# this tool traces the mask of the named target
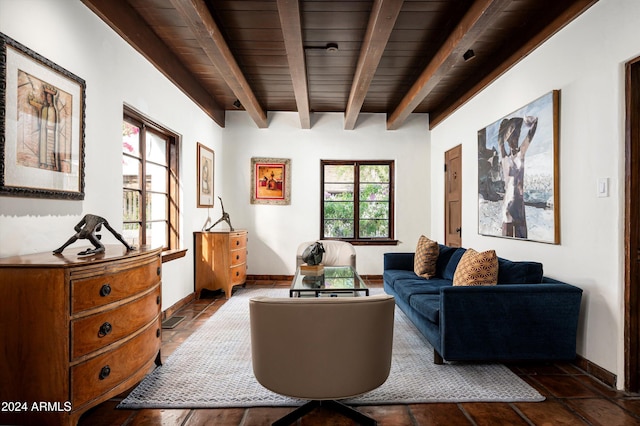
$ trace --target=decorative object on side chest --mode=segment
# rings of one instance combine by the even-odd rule
[[[89,248],[78,253],[78,256],[87,256],[102,253],[104,253],[105,248],[100,240],[102,236],[96,233],[100,232],[103,224],[129,251],[135,249],[134,247],[130,246],[118,232],[110,226],[107,220],[99,216],[91,214],[86,214],[74,228],[76,233],[60,247],[52,252],[55,254],[61,254],[65,248],[79,239],[87,239],[94,245],[93,249]]]
[[[222,209],[222,215],[220,219],[218,220],[213,224],[207,228],[206,227],[205,231],[209,231],[215,226],[219,223],[224,221],[225,222],[229,225],[230,231],[233,232],[234,230],[233,226],[231,225],[230,216],[227,212],[225,212],[223,203],[221,197],[218,196]]]

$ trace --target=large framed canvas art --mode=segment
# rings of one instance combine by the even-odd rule
[[[85,84],[83,80],[5,35],[0,34],[0,143],[0,195],[6,195],[80,200],[84,198],[84,154]]]
[[[559,101],[560,92],[556,90],[548,93],[514,112],[478,131],[478,233],[482,235],[510,238],[555,244],[559,244],[558,173]]]

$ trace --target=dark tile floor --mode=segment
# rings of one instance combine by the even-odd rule
[[[362,412],[377,419],[380,426],[455,425],[630,425],[640,425],[640,395],[620,392],[604,385],[570,363],[510,364],[511,369],[546,397],[545,402],[533,403],[444,403],[368,406],[358,407]],[[268,425],[288,412],[293,408],[249,408],[181,410],[177,409],[120,410],[115,408],[125,394],[97,406],[83,415],[79,422],[81,426],[119,425],[133,426],[146,425],[175,425],[194,426],[198,425],[243,426]],[[181,309],[174,315],[186,317],[176,328],[162,331],[162,358],[166,359],[189,335],[209,318],[225,301],[224,297],[194,301]],[[301,419],[297,424],[302,426],[319,425],[354,425],[352,421],[332,412],[319,408]],[[261,281],[248,283],[247,286],[274,286],[289,287],[289,282]],[[381,282],[369,282],[370,287],[381,286]]]

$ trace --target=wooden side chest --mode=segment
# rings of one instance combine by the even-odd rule
[[[126,390],[141,380],[160,361],[161,329],[161,249],[142,249],[129,252],[122,246],[106,246],[106,253],[88,258],[78,258],[76,254],[82,249],[68,248],[68,254],[55,256],[51,252],[0,259],[0,341],[3,347],[0,351],[0,400],[6,406],[0,412],[0,424],[74,425],[86,410]]]
[[[233,286],[246,283],[247,259],[247,230],[241,230],[237,231],[209,232],[194,232],[195,260],[195,290],[198,297],[203,289],[214,290],[223,289],[227,298],[231,297]]]

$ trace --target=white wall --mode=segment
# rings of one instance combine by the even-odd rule
[[[624,62],[640,54],[640,3],[636,0],[601,0],[589,10],[432,131],[431,168],[435,170],[442,164],[444,152],[456,144],[463,144],[463,246],[481,249],[496,249],[499,255],[512,259],[529,259],[543,262],[546,275],[574,284],[584,289],[578,344],[578,353],[617,375],[619,387],[623,386],[624,274]],[[560,220],[561,240],[559,245],[553,245],[482,236],[477,234],[477,131],[553,89],[560,89]],[[443,181],[441,173],[432,175],[432,229],[435,238],[443,237]],[[597,178],[610,178],[610,197],[601,199],[596,196]]]
[[[85,213],[92,213],[105,217],[117,230],[121,230],[122,204],[122,177],[121,142],[123,103],[128,103],[155,120],[182,135],[181,168],[182,197],[181,202],[183,247],[190,248],[186,257],[163,264],[163,309],[167,308],[193,291],[192,231],[199,230],[205,222],[207,210],[195,208],[195,148],[196,142],[202,142],[222,154],[220,139],[221,129],[149,63],[79,1],[57,0],[0,0],[0,31],[86,81],[85,200],[79,201],[0,197],[0,257],[53,250],[66,241],[73,233],[73,227]],[[103,238],[105,243],[121,244],[106,231]],[[223,182],[223,175],[216,174],[216,182]],[[74,251],[74,245],[64,251]]]
[[[429,135],[426,115],[415,114],[400,130],[387,131],[383,114],[362,114],[354,130],[344,131],[343,113],[316,113],[312,115],[312,129],[301,130],[297,113],[269,113],[269,128],[259,130],[244,112],[227,113],[227,124],[223,132],[223,142],[226,152],[223,165],[225,180],[224,192],[229,195],[224,201],[225,209],[230,215],[234,227],[247,229],[249,233],[248,274],[294,274],[296,249],[301,242],[318,240],[320,231],[320,159],[327,159],[390,159],[395,160],[396,238],[402,242],[397,246],[356,246],[358,271],[363,274],[382,274],[383,253],[391,251],[413,251],[421,233],[429,235],[431,197],[429,193],[431,171],[429,165]],[[291,205],[250,205],[251,157],[291,158]]]

